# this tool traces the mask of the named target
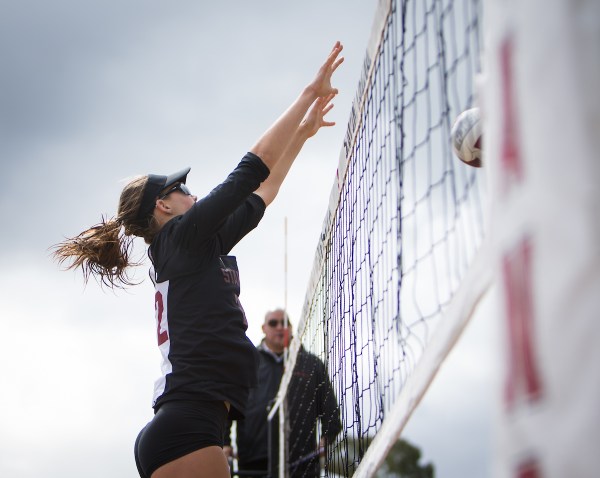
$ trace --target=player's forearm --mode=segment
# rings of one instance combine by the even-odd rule
[[[270,170],[271,170],[271,177],[277,165],[294,141],[298,131],[298,128],[308,109],[318,96],[311,87],[306,87],[294,102],[263,135],[251,149],[250,151],[260,157]]]
[[[280,159],[273,168],[268,178],[261,185],[255,193],[261,197],[267,206],[270,205],[277,195],[281,186],[308,137],[306,130],[303,128],[297,128],[296,132],[293,136],[285,152],[281,155]]]

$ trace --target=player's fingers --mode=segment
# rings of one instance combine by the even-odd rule
[[[332,73],[338,68],[341,63],[343,63],[344,59],[344,57],[341,57],[333,64],[332,69]]]
[[[327,114],[333,107],[335,105],[331,104],[329,104],[321,111],[323,111],[323,115]]]
[[[334,46],[328,57],[326,61],[326,65],[330,65],[334,63],[335,60],[338,56],[341,51],[342,51],[343,47],[339,41],[338,40]]]

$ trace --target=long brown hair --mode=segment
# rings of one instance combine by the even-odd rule
[[[102,217],[101,222],[87,229],[74,237],[66,239],[53,247],[53,255],[60,265],[72,261],[66,268],[67,270],[81,268],[86,283],[92,275],[103,285],[113,288],[122,288],[136,284],[129,277],[128,268],[139,264],[132,257],[134,237],[142,237],[149,245],[159,228],[152,214],[142,221],[136,219],[145,187],[149,176],[139,176],[130,181],[122,190],[119,203],[117,216],[109,219]]]

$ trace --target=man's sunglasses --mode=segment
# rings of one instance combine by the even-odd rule
[[[174,185],[164,193],[160,195],[159,195],[158,199],[163,199],[170,194],[176,191],[179,191],[188,196],[192,195],[192,194],[189,188],[183,183],[178,183]]]
[[[276,319],[272,319],[268,321],[267,320],[267,325],[272,328],[274,328],[281,324],[282,327],[286,326],[284,324],[284,320],[282,319],[280,320]]]

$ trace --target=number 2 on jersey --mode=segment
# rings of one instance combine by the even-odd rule
[[[157,327],[158,345],[160,346],[169,339],[167,330],[161,331],[161,326],[162,324],[164,307],[162,294],[158,290],[155,295],[155,306],[157,323]]]

